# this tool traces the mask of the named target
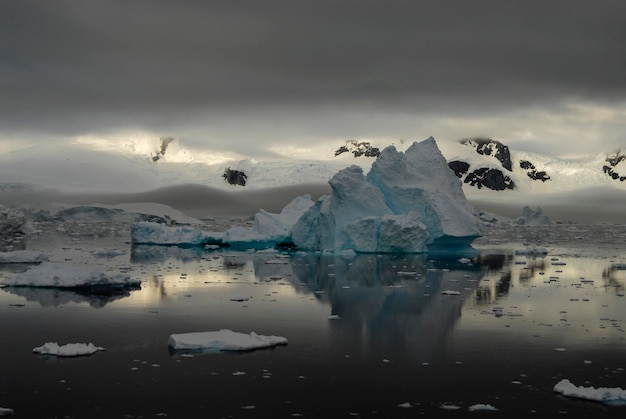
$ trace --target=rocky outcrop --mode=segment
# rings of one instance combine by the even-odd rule
[[[493,156],[501,163],[502,167],[509,171],[512,171],[512,163],[509,148],[499,141],[486,138],[476,138],[472,139],[461,140],[461,143],[475,148],[477,153],[482,155]]]
[[[160,139],[160,143],[159,150],[152,156],[152,160],[155,162],[159,161],[165,154],[169,144],[173,141],[174,141],[174,137],[161,137]]]
[[[247,175],[242,171],[236,170],[230,169],[232,168],[227,168],[223,175],[224,180],[228,183],[232,185],[241,186],[246,186],[247,179]]]
[[[448,163],[448,167],[454,171],[456,176],[459,178],[461,178],[468,172],[470,165],[469,163],[462,161],[456,160]]]
[[[499,191],[507,189],[514,189],[515,185],[512,179],[504,174],[503,172],[497,169],[489,168],[479,168],[468,174],[463,182],[480,189],[484,187],[494,190]]]
[[[621,151],[617,151],[612,155],[608,155],[606,159],[607,164],[603,166],[603,172],[611,178],[622,182],[626,180],[626,173],[622,173],[618,172],[617,168],[621,163],[626,161],[626,155],[621,153]],[[626,166],[626,163],[620,165],[622,166]]]
[[[353,154],[355,158],[363,156],[366,157],[378,157],[380,154],[380,149],[372,146],[370,142],[358,142],[353,140],[348,142],[335,151],[335,156],[338,156],[344,153],[349,152]]]
[[[527,176],[534,180],[540,180],[544,182],[551,179],[549,175],[544,171],[537,171],[535,165],[529,161],[525,160],[520,160],[520,168],[527,171]]]

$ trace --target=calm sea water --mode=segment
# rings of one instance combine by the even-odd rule
[[[555,384],[565,377],[577,385],[626,388],[626,297],[626,226],[613,225],[493,228],[490,235],[475,242],[477,253],[471,260],[420,255],[370,255],[342,256],[308,253],[253,253],[129,245],[128,224],[66,224],[37,226],[43,231],[29,240],[26,248],[44,251],[55,262],[90,266],[110,272],[124,271],[142,280],[142,289],[114,295],[93,295],[52,289],[0,288],[0,406],[14,409],[18,418],[106,418],[379,417],[383,418],[436,417],[623,417],[626,408],[562,397],[552,391]],[[169,334],[222,329],[287,337],[287,346],[242,353],[179,353],[168,349]],[[92,342],[107,349],[88,357],[64,359],[34,355],[31,349],[49,341],[63,343]],[[532,246],[545,246],[549,254],[529,257],[514,252]],[[126,252],[116,257],[98,257],[93,252],[102,247]],[[0,275],[10,276],[26,266],[1,266]],[[470,411],[475,404],[491,404],[497,411]]]

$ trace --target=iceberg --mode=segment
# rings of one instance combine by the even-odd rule
[[[566,396],[610,404],[626,404],[626,391],[621,388],[609,388],[603,387],[599,388],[579,386],[575,386],[569,379],[563,379],[554,386],[553,390]]]
[[[385,148],[373,164],[366,177],[359,166],[352,166],[340,171],[329,182],[333,195],[322,196],[294,225],[292,233],[293,242],[298,249],[314,251],[341,251],[349,249],[359,252],[394,253],[417,253],[445,249],[458,249],[466,247],[476,238],[484,234],[484,227],[463,193],[461,182],[449,168],[433,137],[420,142],[416,142],[403,153],[398,151],[392,146]]]
[[[49,262],[42,262],[41,264],[26,271],[3,280],[2,286],[30,287],[67,288],[87,288],[95,290],[103,290],[130,287],[139,287],[142,282],[138,279],[133,279],[127,274],[109,274],[105,272],[91,269],[85,267],[61,264]]]
[[[548,216],[544,214],[542,208],[538,207],[534,210],[528,206],[524,206],[522,210],[522,215],[515,220],[515,223],[519,225],[530,226],[549,226],[553,225],[553,223]]]
[[[84,356],[91,355],[96,352],[105,350],[101,347],[98,347],[91,343],[87,344],[83,343],[72,343],[60,346],[55,342],[48,342],[40,347],[36,347],[31,351],[43,355],[52,355],[62,357]]]
[[[215,245],[241,249],[256,248],[267,248],[282,244],[290,244],[292,240],[292,229],[298,220],[313,204],[310,195],[305,195],[294,199],[277,214],[262,210],[255,215],[253,225],[249,227],[233,227],[223,232],[208,232],[188,226],[169,226],[162,224],[150,222],[139,222],[131,225],[131,240],[133,244],[170,245],[185,247]]]
[[[178,334],[171,334],[168,341],[169,346],[175,350],[205,350],[228,351],[245,351],[282,345],[286,345],[288,342],[286,338],[278,336],[269,336],[259,335],[254,332],[248,334],[237,332],[227,329],[223,329],[218,331],[201,332]]]
[[[392,145],[382,151],[366,176],[360,166],[353,165],[337,172],[329,182],[333,193],[322,197],[314,203],[309,195],[294,198],[278,215],[262,210],[256,214],[252,227],[233,227],[223,232],[207,232],[187,226],[171,226],[148,222],[133,223],[131,230],[132,244],[192,246],[219,246],[237,249],[264,249],[274,247],[294,247],[306,251],[389,253],[419,253],[443,251],[465,252],[473,240],[485,233],[484,226],[464,195],[461,182],[449,168],[434,139],[430,138],[421,142],[416,142],[404,152],[398,152]]]

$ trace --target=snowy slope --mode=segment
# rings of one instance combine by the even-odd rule
[[[305,184],[325,183],[339,170],[353,164],[360,165],[367,174],[374,158],[365,157],[354,158],[349,152],[336,156],[331,148],[323,158],[316,160],[289,159],[260,161],[237,155],[206,150],[189,150],[177,140],[170,143],[163,155],[159,154],[159,138],[134,137],[121,139],[104,139],[84,138],[70,145],[40,144],[0,151],[0,191],[15,193],[28,190],[34,187],[69,192],[103,193],[108,192],[132,193],[181,184],[198,184],[230,191],[242,191],[244,187],[229,185],[222,176],[227,168],[243,171],[247,174],[246,190]],[[591,188],[615,188],[626,191],[626,182],[613,179],[603,171],[608,153],[599,152],[597,155],[578,160],[567,160],[542,155],[511,150],[512,171],[503,169],[501,162],[492,156],[478,154],[474,147],[454,142],[441,142],[437,143],[447,161],[459,160],[469,163],[471,168],[498,168],[515,183],[514,190],[493,191],[464,184],[463,189],[468,196],[489,196],[525,192],[552,194]],[[519,163],[523,160],[531,162],[537,171],[545,171],[551,179],[544,181],[530,179]],[[622,160],[612,170],[626,176],[626,160]],[[404,151],[411,143],[396,146],[399,151]],[[373,144],[382,149],[385,144]]]

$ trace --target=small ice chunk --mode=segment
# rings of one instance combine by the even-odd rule
[[[40,347],[36,347],[31,351],[44,355],[52,355],[62,357],[82,356],[91,355],[96,352],[105,350],[104,348],[95,346],[92,342],[88,344],[82,343],[71,343],[60,346],[55,342],[48,342]]]
[[[333,314],[328,316],[328,320],[339,320],[340,318],[340,316],[336,314]]]
[[[14,411],[13,409],[0,407],[0,416],[9,416],[14,415]]]
[[[409,402],[405,402],[405,403],[398,404],[397,406],[401,408],[411,408],[412,406],[413,405]]]
[[[548,250],[546,248],[542,247],[534,246],[529,246],[531,247],[527,247],[524,249],[516,250],[515,253],[517,255],[526,255],[530,256],[539,255],[544,255],[548,254]]]
[[[440,293],[443,295],[460,295],[460,293],[459,291],[451,290],[445,290]]]
[[[286,337],[257,335],[254,331],[248,334],[232,331],[228,329],[223,329],[218,331],[198,332],[192,333],[174,334],[170,335],[168,343],[173,349],[182,350],[209,350],[232,351],[244,351],[270,347],[280,345],[284,345],[288,343]]]
[[[566,396],[571,397],[601,402],[611,404],[626,404],[626,391],[621,388],[608,388],[604,387],[596,388],[592,387],[576,386],[567,379],[563,379],[554,386],[553,390]]]
[[[459,410],[461,407],[457,405],[445,403],[444,403],[440,405],[440,408],[446,410]]]
[[[18,251],[4,252],[0,252],[0,264],[17,263],[40,263],[48,260],[48,257],[44,254],[40,252],[35,251],[23,250]]]
[[[497,411],[498,409],[493,406],[489,404],[475,404],[473,405],[468,407],[469,412],[470,411]]]

